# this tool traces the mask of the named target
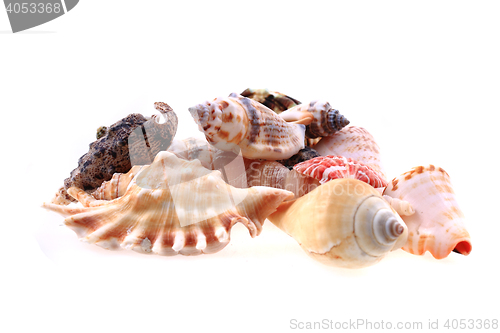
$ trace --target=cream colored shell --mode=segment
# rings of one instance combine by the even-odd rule
[[[433,165],[416,167],[392,180],[384,191],[384,195],[409,202],[416,212],[410,216],[401,216],[409,228],[409,235],[407,243],[403,246],[403,250],[417,255],[421,255],[428,251],[437,259],[445,258],[453,251],[466,255],[470,253],[472,248],[470,236],[466,229],[464,216],[458,205],[448,174],[441,168]]]
[[[300,198],[281,204],[277,211],[269,216],[269,220],[296,240],[308,255],[325,264],[349,268],[358,268],[368,266],[378,262],[391,251],[399,248],[406,242],[407,230],[405,223],[383,198],[377,190],[362,181],[346,178],[333,180],[322,185]]]
[[[45,208],[59,213],[66,217],[65,224],[76,232],[81,239],[108,249],[126,248],[145,253],[154,253],[162,255],[192,255],[217,252],[228,244],[230,237],[230,229],[237,222],[243,223],[248,229],[252,237],[258,235],[267,216],[284,200],[294,195],[287,191],[265,187],[255,187],[248,189],[237,189],[224,182],[219,171],[211,171],[202,167],[199,161],[185,161],[168,152],[162,152],[157,155],[152,165],[144,168],[133,180],[124,195],[116,199],[108,201],[97,201],[82,190],[73,188],[68,192],[90,207],[74,207],[44,204]]]
[[[245,158],[274,160],[287,159],[304,147],[305,125],[288,123],[267,107],[253,100],[232,93],[229,97],[219,97],[210,102],[204,102],[188,109],[209,142],[213,144],[218,148],[225,151],[232,151],[237,154],[241,153]]]

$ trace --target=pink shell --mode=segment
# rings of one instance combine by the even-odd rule
[[[329,156],[320,156],[298,164],[293,167],[297,172],[316,178],[323,184],[333,179],[342,178],[352,178],[360,180],[367,183],[375,188],[387,186],[387,181],[383,178],[373,169],[365,164],[352,159],[341,156],[327,155]]]

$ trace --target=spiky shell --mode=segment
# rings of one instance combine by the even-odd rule
[[[98,134],[99,138],[89,145],[89,151],[79,159],[77,168],[72,171],[70,177],[64,181],[64,186],[58,191],[51,203],[66,205],[75,201],[66,191],[69,187],[76,187],[89,192],[98,188],[103,182],[111,179],[114,173],[127,173],[133,165],[139,165],[150,164],[157,153],[168,148],[175,134],[177,127],[177,118],[173,110],[165,103],[157,102],[154,107],[167,119],[160,124],[160,117],[156,114],[149,119],[139,114],[131,114],[105,129],[101,128]]]
[[[410,216],[401,216],[409,228],[409,235],[407,243],[403,246],[403,250],[416,255],[421,255],[428,251],[437,259],[446,258],[452,250],[467,256],[472,250],[470,235],[466,229],[464,216],[458,205],[451,183],[449,175],[442,168],[432,165],[415,167],[392,180],[384,191],[384,195],[409,202],[416,212]]]
[[[124,248],[146,253],[154,253],[162,255],[192,255],[217,252],[229,243],[230,229],[237,222],[243,223],[248,229],[252,237],[259,234],[265,219],[284,200],[290,198],[293,194],[287,191],[265,187],[255,187],[248,189],[237,189],[224,182],[219,171],[211,171],[202,167],[199,161],[185,161],[168,152],[161,152],[156,157],[153,164],[143,169],[134,179],[124,195],[115,200],[101,201],[91,207],[75,207],[44,204],[44,207],[66,216],[64,223],[76,232],[79,237],[88,242],[110,249]],[[81,189],[73,188],[69,191],[82,201],[93,199]]]
[[[213,144],[218,148],[225,151],[232,151],[237,154],[241,149],[241,153],[245,158],[274,160],[285,159],[295,154],[304,147],[304,125],[287,123],[267,107],[255,101],[239,95],[232,94],[228,97],[219,97],[210,102],[204,102],[188,109],[209,142]]]
[[[342,129],[331,136],[322,138],[313,148],[320,154],[324,156],[329,155],[337,155],[347,157],[365,164],[369,166],[376,171],[387,181],[387,178],[381,160],[380,148],[374,138],[365,128],[357,126],[349,126]]]
[[[327,155],[329,156],[320,156],[295,165],[293,169],[298,172],[317,179],[322,184],[337,178],[352,178],[360,180],[376,188],[387,186],[387,181],[384,179],[375,171],[370,167],[360,162],[341,156]]]
[[[359,268],[375,264],[391,251],[400,248],[406,241],[407,229],[403,221],[382,197],[377,190],[365,183],[355,179],[336,179],[322,185],[298,199],[281,204],[277,211],[268,217],[270,221],[297,241],[307,254],[324,264],[349,268]]]
[[[300,104],[280,114],[281,117],[287,121],[301,123],[307,125],[305,134],[307,138],[315,139],[314,138],[329,136],[340,130],[349,124],[349,120],[348,120],[336,110],[332,108],[328,102],[324,101],[313,101],[307,104]]]
[[[298,100],[281,93],[273,91],[269,91],[268,89],[252,89],[248,88],[241,93],[242,96],[247,97],[256,101],[264,105],[278,114],[297,105],[301,104]]]

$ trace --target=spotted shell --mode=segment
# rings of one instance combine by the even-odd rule
[[[343,128],[349,124],[349,120],[348,120],[336,110],[332,108],[328,102],[324,101],[313,101],[308,104],[301,104],[287,110],[287,111],[280,113],[280,116],[287,121],[299,123],[307,125],[305,135],[308,138],[314,139],[314,138],[330,136]]]
[[[378,191],[367,184],[356,179],[344,178],[333,180],[322,185],[298,199],[282,203],[276,212],[267,217],[270,221],[297,241],[306,253],[323,264],[348,268],[359,268],[372,265],[380,261],[390,252],[399,248],[405,243],[408,234],[406,226],[401,218],[382,197]]]
[[[381,161],[380,148],[372,135],[364,128],[356,126],[349,126],[342,129],[331,136],[327,137],[323,137],[321,141],[314,146],[314,149],[320,154],[324,156],[329,155],[335,155],[347,157],[369,166],[380,174],[383,179],[388,180]]]
[[[160,152],[151,165],[146,167],[136,175],[123,197],[108,201],[102,200],[95,204],[90,204],[86,207],[63,206],[45,203],[43,207],[61,214],[66,217],[64,224],[76,232],[81,239],[108,249],[126,248],[145,253],[154,253],[162,255],[193,255],[218,252],[228,244],[230,237],[230,230],[235,223],[240,222],[246,226],[253,238],[261,232],[264,221],[278,206],[284,200],[290,198],[293,194],[287,191],[266,187],[255,187],[247,189],[237,189],[224,182],[219,171],[211,171],[202,167],[199,161],[185,161],[168,152]],[[82,202],[91,202],[96,199],[79,188],[70,188],[68,192]]]
[[[458,205],[448,174],[441,168],[433,165],[416,167],[393,179],[384,191],[384,195],[394,198],[407,201],[413,206],[415,213],[410,216],[401,216],[409,228],[409,235],[407,243],[403,246],[403,250],[416,255],[423,255],[427,250],[437,259],[446,258],[452,250],[467,256],[472,250],[470,235],[466,229],[464,216]]]
[[[298,164],[292,168],[296,171],[314,178],[318,179],[321,184],[323,184],[333,179],[342,178],[352,178],[360,180],[376,188],[381,187],[385,187],[387,183],[378,173],[368,166],[363,163],[341,156],[327,155],[329,156],[320,156]]]
[[[98,139],[89,145],[89,151],[78,160],[78,167],[73,170],[53,199],[51,203],[66,205],[76,200],[66,193],[69,187],[76,187],[90,192],[98,188],[103,182],[111,179],[114,173],[127,173],[133,165],[139,165],[150,164],[157,153],[168,148],[176,132],[178,120],[173,110],[166,103],[158,102],[154,106],[162,115],[154,115],[149,119],[139,114],[131,114],[112,125],[108,128],[100,127],[98,133]],[[160,123],[161,117],[166,118],[164,122]]]
[[[304,135],[305,129],[304,125],[288,123],[264,105],[242,96],[232,94],[228,97],[219,97],[210,102],[206,102],[189,108],[190,113],[198,124],[201,131],[205,134],[207,141],[223,151],[232,151],[237,154],[241,151],[243,158],[276,160],[289,158],[304,147]]]
[[[273,91],[269,91],[268,89],[252,89],[248,88],[241,93],[242,96],[247,97],[256,101],[264,105],[278,114],[297,105],[301,104],[298,100],[281,93]]]

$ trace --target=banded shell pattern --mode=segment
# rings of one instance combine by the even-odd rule
[[[246,226],[253,238],[261,232],[264,221],[285,199],[289,199],[293,194],[287,191],[266,187],[254,187],[247,189],[237,189],[225,183],[218,171],[211,171],[202,167],[199,161],[185,161],[168,152],[161,152],[156,157],[153,164],[144,168],[133,180],[125,194],[117,199],[90,204],[85,207],[62,206],[53,204],[44,204],[43,207],[61,214],[66,217],[64,224],[76,232],[81,239],[108,249],[126,248],[145,253],[154,253],[162,255],[193,255],[218,252],[228,244],[230,237],[230,228],[239,221]],[[95,200],[92,196],[77,188],[71,188],[70,191],[82,202]]]
[[[188,109],[209,142],[219,149],[226,151],[232,151],[237,154],[241,149],[241,153],[245,158],[276,160],[289,158],[304,147],[304,139],[305,125],[292,124],[285,121],[264,105],[242,96],[232,94],[228,97],[219,97],[210,102],[204,102]]]

